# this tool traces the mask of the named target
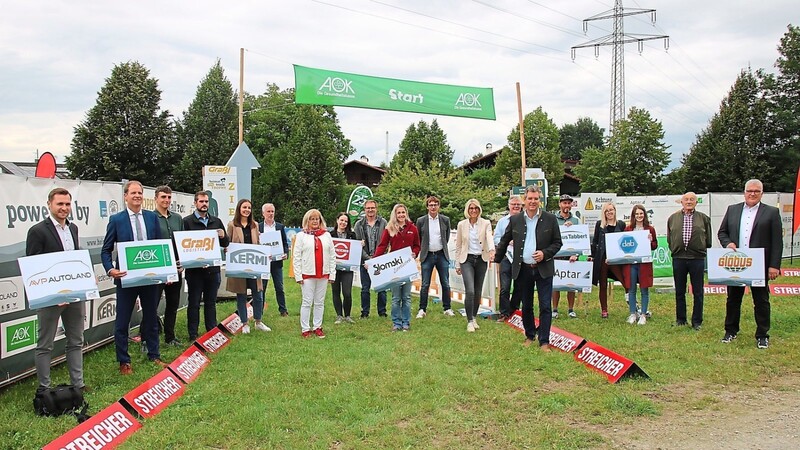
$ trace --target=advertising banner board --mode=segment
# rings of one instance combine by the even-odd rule
[[[129,287],[178,282],[177,268],[172,245],[172,240],[168,239],[121,242],[117,243],[117,250],[119,257],[120,270],[127,273],[121,280],[122,287]]]
[[[226,266],[225,273],[227,278],[265,279],[269,279],[270,274],[271,260],[270,249],[262,245],[256,244],[230,243],[227,248],[226,257]]]
[[[221,266],[223,261],[220,247],[219,236],[217,230],[194,230],[192,231],[176,231],[173,233],[175,242],[177,247],[177,254],[183,269],[201,268],[213,266]]]
[[[358,271],[361,262],[362,244],[360,240],[356,240],[332,238],[336,257],[336,269],[341,270]]]
[[[639,263],[648,263],[652,262],[652,253],[650,249],[650,235],[649,231],[641,230],[643,231],[633,231],[614,233],[609,233],[605,235],[607,259],[609,265],[615,265]]]
[[[709,248],[707,252],[708,282],[713,285],[742,286],[749,286],[762,287],[766,286],[765,273],[764,250],[760,248],[739,248],[735,251],[727,248]]]
[[[410,246],[398,250],[370,259],[365,262],[372,282],[372,288],[375,292],[379,292],[390,289],[394,286],[412,282],[420,277],[419,271],[416,262],[413,257]]]
[[[90,255],[88,250],[73,250],[21,257],[18,262],[28,300],[29,309],[37,309],[64,303],[69,303],[100,298],[99,292]]]

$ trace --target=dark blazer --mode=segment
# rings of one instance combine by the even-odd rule
[[[428,223],[428,215],[426,214],[416,220],[416,225],[420,238],[420,244],[421,248],[419,256],[419,261],[424,261],[427,256],[429,245],[429,233],[427,229]],[[450,236],[450,221],[448,217],[440,213],[437,216],[439,223],[441,235],[444,258],[449,261],[448,243]]]
[[[26,242],[26,256],[36,255],[40,254],[64,251],[63,244],[59,235],[51,218],[48,216],[47,218],[33,226],[28,231]],[[79,249],[78,232],[77,226],[73,223],[67,221],[69,230],[70,230],[76,250]]]
[[[750,238],[749,248],[763,248],[765,253],[765,268],[767,276],[769,268],[780,269],[783,246],[782,237],[782,228],[779,210],[775,207],[761,203],[756,214]],[[740,239],[740,223],[744,206],[744,202],[729,206],[722,220],[718,233],[720,244],[724,247],[731,243],[736,244],[737,248],[741,246]]]
[[[134,231],[130,222],[130,218],[127,207],[120,212],[110,217],[101,251],[101,261],[107,274],[114,266],[112,260],[112,254],[115,248],[116,242],[127,242],[135,240]],[[146,229],[146,239],[161,239],[160,228],[156,214],[151,211],[141,209]],[[119,278],[114,280],[116,286],[121,286]]]
[[[542,278],[552,277],[554,273],[554,256],[562,246],[561,234],[556,216],[541,209],[536,228],[536,250],[544,252],[544,260],[536,265]],[[509,242],[513,241],[512,279],[517,279],[522,262],[522,255],[527,229],[525,209],[519,214],[512,215],[509,220],[509,224],[495,249],[495,255],[494,262],[500,263],[505,256]]]
[[[275,229],[281,233],[281,239],[283,247],[283,253],[288,255],[290,246],[285,230],[285,226],[283,224],[276,221],[275,224]],[[270,262],[277,267],[283,267],[283,260],[278,260]],[[264,222],[262,221],[258,223],[259,233],[264,233]]]
[[[606,254],[606,243],[605,237],[607,233],[606,229],[601,226],[601,221],[597,220],[591,244],[591,252],[593,263],[593,272],[592,276],[594,285],[599,285],[601,268],[607,259]],[[621,232],[625,230],[626,226],[625,222],[618,219],[613,232]],[[621,282],[624,284],[624,280],[618,280],[616,274],[609,270],[608,277]]]

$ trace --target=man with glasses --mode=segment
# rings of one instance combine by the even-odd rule
[[[362,242],[362,249],[360,273],[361,289],[361,318],[364,319],[368,318],[370,313],[370,295],[371,281],[365,261],[373,257],[375,251],[380,241],[381,236],[387,224],[386,220],[378,215],[377,210],[377,202],[371,199],[364,202],[364,207],[365,215],[357,221],[354,226],[354,231],[356,238]],[[387,313],[386,309],[387,297],[386,291],[377,292],[377,309],[379,317],[386,317]]]
[[[745,183],[745,201],[729,206],[722,220],[718,233],[718,237],[721,245],[734,251],[738,248],[763,248],[766,268],[765,280],[774,280],[779,276],[783,245],[781,220],[778,208],[761,203],[763,192],[763,183],[755,178]],[[765,349],[769,346],[770,310],[768,281],[761,287],[751,286],[756,326],[755,336],[757,349]],[[725,332],[722,342],[729,343],[736,339],[739,329],[741,306],[745,287],[727,286],[727,293],[725,325]]]
[[[415,318],[420,319],[425,318],[428,300],[428,294],[434,267],[436,269],[442,288],[441,297],[445,316],[454,316],[451,306],[449,279],[449,264],[448,243],[450,235],[450,221],[448,217],[439,213],[440,201],[437,196],[431,195],[426,200],[428,214],[417,219],[416,224],[420,237],[421,245],[419,256],[421,267],[421,281],[419,311]]]
[[[692,288],[693,302],[691,324],[694,330],[699,331],[703,321],[704,293],[704,274],[707,249],[712,246],[712,231],[710,218],[705,214],[696,210],[697,196],[694,192],[687,192],[681,198],[682,209],[669,216],[667,223],[667,234],[668,246],[671,252],[673,275],[676,292],[676,320],[673,326],[687,326],[686,290],[687,276],[690,280]]]
[[[511,316],[519,307],[519,300],[516,289],[511,297],[512,273],[513,249],[513,242],[511,242],[509,249],[499,265],[500,275],[499,273],[500,283],[499,304],[500,316],[497,322],[503,322]],[[496,247],[499,243],[500,239],[505,232],[510,218],[521,211],[523,203],[519,195],[512,195],[508,201],[508,206],[509,214],[501,218],[497,223],[493,239]]]

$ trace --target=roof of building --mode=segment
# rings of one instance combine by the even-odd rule
[[[4,173],[9,174],[26,177],[35,177],[37,162],[22,162],[0,161],[0,173]],[[58,163],[56,167],[56,177],[64,179],[69,178],[65,164]]]

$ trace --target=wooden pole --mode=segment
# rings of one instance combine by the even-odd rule
[[[521,102],[520,85],[519,81],[516,84],[516,89],[518,108],[519,123],[520,137],[521,159],[521,186],[525,187],[525,176],[526,162],[524,130],[524,121]]]
[[[239,144],[243,143],[243,112],[244,90],[244,48],[240,48],[240,66],[239,89],[239,115],[238,119],[239,129]]]

